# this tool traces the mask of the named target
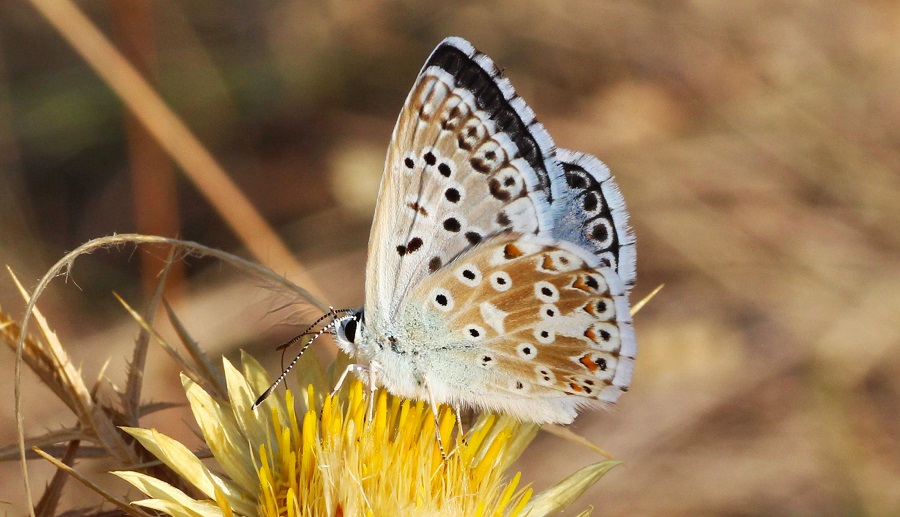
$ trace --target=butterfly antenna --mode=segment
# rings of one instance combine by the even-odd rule
[[[348,317],[336,317],[339,312],[350,312],[349,308],[335,311],[332,307],[330,313],[324,316],[311,326],[302,334],[293,338],[281,347],[286,347],[300,340],[305,336],[310,334],[310,330],[324,319],[328,317],[333,317],[332,321],[317,332],[313,333],[308,342],[303,345],[296,356],[269,388],[266,389],[258,398],[250,408],[254,410],[276,389],[299,360],[312,343],[324,334],[333,330],[337,324]]]
[[[354,309],[340,309],[336,310],[332,307],[329,307],[329,311],[323,315],[310,325],[300,334],[275,348],[277,351],[283,351],[304,337],[313,334],[312,329],[328,318],[336,318],[338,314],[345,314],[350,312]]]
[[[329,312],[320,317],[300,334],[291,339],[285,343],[275,348],[281,351],[281,366],[284,371],[284,362],[286,350],[292,345],[303,338],[303,337],[315,334],[316,333],[311,330],[318,325],[324,320],[330,317],[334,319],[338,318],[338,314],[345,314],[351,312],[353,309],[343,309],[335,310],[333,307],[329,306]]]

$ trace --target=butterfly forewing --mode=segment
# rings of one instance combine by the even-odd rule
[[[451,37],[438,46],[423,68],[401,112],[391,141],[370,240],[367,273],[367,313],[375,330],[394,317],[399,306],[418,282],[453,261],[457,256],[491,236],[506,231],[533,235],[551,229],[551,184],[563,175],[555,156],[553,142],[491,60],[460,39]]]

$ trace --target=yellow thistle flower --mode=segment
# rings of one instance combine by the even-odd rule
[[[520,487],[521,472],[508,477],[506,471],[535,437],[539,426],[520,423],[508,417],[483,414],[464,437],[454,436],[455,414],[446,407],[439,414],[439,432],[448,456],[443,460],[437,441],[434,416],[428,404],[401,399],[380,390],[375,393],[373,418],[367,418],[367,395],[358,380],[332,397],[315,360],[299,366],[309,387],[299,401],[289,391],[283,396],[274,392],[255,412],[251,407],[257,395],[270,384],[264,370],[253,358],[243,355],[241,372],[225,359],[224,368],[229,400],[217,400],[183,375],[184,388],[203,437],[224,475],[215,473],[182,444],[154,430],[135,428],[124,429],[206,498],[197,499],[159,479],[135,471],[114,472],[151,498],[134,503],[174,516],[216,516],[249,515],[282,516],[321,515],[537,516],[554,513],[565,507],[618,462],[606,460],[584,468],[536,497],[530,487]]]

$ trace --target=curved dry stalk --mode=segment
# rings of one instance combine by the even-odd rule
[[[10,274],[19,286],[27,303],[16,345],[15,382],[15,408],[19,454],[29,507],[33,516],[34,508],[33,499],[30,489],[26,459],[24,420],[22,408],[21,372],[28,329],[32,316],[39,320],[57,364],[61,365],[61,370],[76,399],[75,404],[77,411],[87,422],[96,424],[95,431],[98,437],[110,446],[112,450],[119,450],[121,454],[129,455],[128,447],[114,446],[120,440],[114,426],[110,427],[107,422],[95,421],[94,407],[89,391],[72,368],[67,356],[36,308],[36,302],[54,278],[68,273],[77,257],[100,249],[129,244],[166,244],[176,247],[182,256],[212,256],[232,265],[238,269],[260,276],[268,281],[294,292],[301,298],[325,311],[327,306],[315,298],[307,291],[265,267],[229,253],[189,241],[161,237],[132,234],[121,234],[95,239],[83,244],[63,257],[46,272],[30,295],[19,283],[10,269]]]

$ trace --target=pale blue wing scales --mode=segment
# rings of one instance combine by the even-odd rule
[[[564,172],[564,180],[554,185],[556,200],[553,209],[554,222],[552,236],[575,244],[595,254],[617,271],[627,287],[633,286],[636,274],[636,262],[635,239],[628,225],[628,216],[623,197],[608,168],[598,159],[588,154],[558,148],[557,154]]]

